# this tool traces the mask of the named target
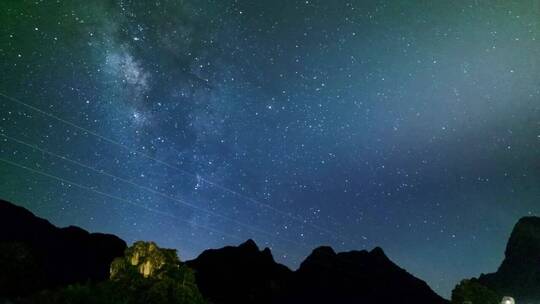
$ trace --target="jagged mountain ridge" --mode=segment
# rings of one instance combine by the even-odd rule
[[[387,257],[382,249],[377,247],[371,251],[354,251],[337,253],[330,247],[325,246],[317,248],[307,257],[298,270],[293,271],[274,261],[269,249],[259,250],[254,241],[250,240],[236,247],[227,247],[205,251],[197,258],[186,263],[193,269],[201,292],[216,304],[249,303],[357,303],[361,302],[378,303],[448,303],[438,295],[424,282],[418,279],[397,266]]]
[[[254,241],[249,240],[238,246],[229,246],[219,249],[206,250],[194,260],[184,263],[195,270],[197,284],[205,297],[215,304],[240,303],[353,303],[360,302],[383,303],[407,302],[424,303],[445,303],[446,301],[434,293],[426,283],[414,277],[390,261],[379,247],[369,251],[354,251],[337,253],[330,247],[319,247],[312,252],[295,272],[275,261],[269,249],[260,250]],[[126,248],[125,242],[113,235],[90,233],[77,227],[58,228],[21,207],[0,200],[0,265],[3,270],[0,274],[0,298],[5,297],[25,295],[42,289],[92,281],[106,280],[109,276],[110,266],[114,258],[123,256]]]
[[[204,251],[196,259],[186,262],[188,266],[195,270],[196,281],[202,293],[213,302],[218,304],[223,303],[272,303],[280,295],[288,281],[292,272],[289,268],[275,262],[273,256],[268,248],[261,251],[253,240],[249,240],[238,246],[229,246],[219,249],[212,249]]]
[[[108,278],[110,265],[114,258],[122,256],[127,244],[119,238],[113,235],[97,233],[90,233],[78,227],[58,228],[46,220],[37,217],[28,210],[0,199],[0,263],[2,270],[0,277],[0,295],[8,295],[13,294],[22,295],[31,293],[42,289],[89,281],[100,281]]]
[[[319,247],[304,261],[295,273],[295,280],[298,286],[294,289],[291,304],[300,302],[309,303],[355,303],[359,302],[378,303],[446,303],[446,301],[438,295],[423,281],[413,276],[398,266],[389,259],[381,248],[377,247],[370,251],[352,251],[335,253],[331,247]]]

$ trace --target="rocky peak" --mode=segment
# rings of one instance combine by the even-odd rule
[[[472,295],[489,293],[494,295],[494,298],[505,296],[511,296],[515,298],[518,303],[540,303],[540,217],[524,217],[519,220],[513,229],[505,251],[505,257],[501,265],[495,273],[483,274],[477,279],[465,280],[453,290],[453,299]]]
[[[125,256],[116,260],[112,263],[110,272],[112,280],[121,276],[125,270],[131,266],[136,267],[137,271],[146,278],[160,275],[166,267],[178,268],[180,267],[180,263],[176,253],[176,250],[159,248],[154,242],[144,242],[140,241],[135,243],[130,247],[126,249]]]
[[[332,247],[328,246],[320,246],[312,251],[312,254],[309,256],[318,257],[320,256],[323,257],[335,256],[336,254]]]
[[[294,274],[294,281],[295,287],[287,303],[399,303],[445,303],[446,301],[433,292],[427,284],[403,270],[389,259],[381,248],[377,247],[370,251],[365,250],[336,253],[331,247],[319,247],[310,254]]]
[[[387,257],[384,251],[381,247],[376,247],[370,251],[370,253],[372,256]]]
[[[314,249],[310,255],[302,262],[299,269],[302,270],[308,268],[312,266],[331,266],[332,263],[337,255],[333,248],[328,246],[321,246]]]
[[[214,303],[227,304],[239,303],[282,304],[309,303],[395,303],[399,302],[410,303],[433,304],[446,303],[446,301],[434,293],[426,283],[416,278],[400,268],[387,258],[383,250],[377,247],[370,251],[363,250],[337,253],[330,246],[322,246],[313,250],[296,272],[274,261],[268,247],[262,251],[251,239],[237,247],[230,246],[219,249],[205,251],[196,259],[186,263],[195,270],[197,282],[202,292]]]
[[[518,261],[529,260],[535,260],[540,261],[540,217],[524,217],[518,221],[513,230],[511,236],[507,245],[505,255],[506,259]]]
[[[308,268],[318,268],[322,267],[335,268],[339,266],[346,267],[360,267],[378,264],[383,266],[394,265],[388,258],[380,246],[368,251],[364,250],[358,251],[353,251],[338,253],[335,252],[332,247],[326,246],[322,246],[315,249],[311,253],[300,266],[300,270],[304,270]]]
[[[239,245],[238,248],[248,251],[259,251],[259,248],[255,241],[251,239],[248,239],[247,241]]]
[[[269,247],[261,251],[253,240],[249,240],[237,246],[228,246],[218,249],[206,250],[194,260],[186,262],[188,266],[194,269],[198,285],[202,293],[206,295],[212,302],[221,304],[238,303],[256,303],[263,304],[272,302],[272,298],[276,295],[276,291],[283,288],[292,272],[285,266],[275,262]]]

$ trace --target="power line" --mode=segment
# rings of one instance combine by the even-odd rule
[[[100,195],[132,205],[143,209],[150,212],[164,216],[180,220],[188,223],[193,226],[236,239],[243,240],[243,238],[235,235],[229,234],[224,232],[207,226],[194,223],[182,218],[169,213],[165,212],[149,207],[135,203],[133,201],[125,199],[121,197],[103,192],[95,189],[91,187],[80,184],[45,172],[31,168],[9,160],[0,157],[0,161],[22,169],[24,169],[33,173],[47,177],[61,182],[67,184],[72,185],[81,189],[93,192]]]
[[[119,147],[128,151],[135,155],[139,155],[169,168],[198,179],[203,182],[221,190],[255,204],[273,211],[294,220],[328,234],[332,235],[338,239],[343,239],[334,232],[318,225],[307,222],[305,219],[288,213],[252,198],[246,196],[238,192],[193,173],[180,168],[178,166],[170,164],[145,153],[136,150],[119,142],[99,134],[93,131],[63,119],[57,116],[26,103],[16,98],[12,97],[0,92],[0,96],[49,117],[61,122],[74,128],[96,137],[104,141]]]
[[[47,177],[61,182],[67,184],[72,185],[81,189],[92,192],[113,199],[124,202],[137,207],[156,214],[179,220],[187,223],[195,227],[228,237],[236,239],[241,241],[245,241],[245,238],[218,230],[205,225],[197,224],[190,221],[166,212],[160,211],[160,210],[141,205],[129,200],[94,189],[91,187],[80,184],[42,171],[34,169],[28,167],[6,159],[0,158],[0,161],[11,165],[17,167],[24,169],[33,173]],[[276,250],[277,246],[271,246],[274,252],[280,252],[284,253],[285,251],[280,250]],[[286,256],[296,256],[298,259],[300,256],[293,254],[287,253]]]
[[[108,177],[128,184],[137,188],[176,202],[193,209],[199,211],[218,217],[225,219],[245,228],[249,229],[268,236],[272,238],[277,238],[284,241],[295,244],[301,247],[305,247],[304,245],[293,240],[276,235],[256,227],[234,219],[230,217],[198,206],[181,199],[172,196],[145,186],[138,184],[126,179],[91,166],[58,154],[49,151],[39,147],[39,146],[31,144],[21,140],[7,135],[0,132],[0,136],[30,148],[60,159],[70,163]]]

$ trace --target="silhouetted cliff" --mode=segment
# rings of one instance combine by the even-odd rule
[[[261,252],[253,241],[249,241],[239,246],[206,251],[196,259],[187,263],[195,270],[197,282],[202,292],[211,302],[219,304],[246,303],[396,303],[446,303],[446,301],[431,290],[428,285],[400,268],[387,258],[382,249],[376,248],[371,251],[356,251],[337,253],[330,247],[320,247],[314,250],[295,272],[275,262],[268,247]]]
[[[482,284],[500,293],[513,296],[519,302],[540,301],[540,218],[536,217],[524,217],[518,221],[513,230],[505,251],[505,258],[498,270],[494,273],[480,276],[479,281]]]
[[[439,296],[423,281],[413,276],[393,263],[385,254],[382,249],[378,247],[370,251],[353,251],[337,253],[330,247],[319,247],[312,252],[301,265],[295,273],[294,286],[291,297],[284,303],[427,303],[444,303],[448,302]]]
[[[216,304],[226,303],[272,303],[275,298],[282,294],[284,287],[291,280],[292,271],[285,266],[275,262],[269,249],[260,250],[252,239],[237,247],[229,246],[219,249],[206,250],[194,260],[187,262],[188,266],[194,269],[197,283],[203,295]]]
[[[126,244],[116,236],[101,234],[91,234],[77,227],[58,228],[46,221],[35,216],[27,210],[0,200],[0,298],[26,295],[46,288],[71,286],[41,293],[25,299],[22,303],[49,303],[54,304],[77,303],[85,299],[92,299],[96,303],[149,303],[157,299],[168,304],[170,299],[182,303],[203,303],[199,291],[212,304],[234,304],[361,303],[403,303],[436,304],[447,302],[433,292],[426,283],[416,278],[392,262],[379,247],[370,251],[355,251],[336,253],[331,247],[319,247],[308,256],[297,271],[292,271],[285,266],[275,262],[269,249],[260,250],[252,239],[236,247],[232,246],[204,251],[199,257],[183,264],[179,261],[174,250],[160,248],[152,242],[138,242],[126,250]],[[191,269],[195,271],[195,280]],[[95,284],[86,282],[102,282]]]
[[[540,302],[540,217],[524,217],[518,221],[512,232],[505,251],[505,257],[499,268],[495,273],[483,274],[477,279],[465,280],[457,286],[453,293],[453,302],[461,304],[462,300],[471,300],[466,297],[474,297],[480,293],[485,300],[490,297],[485,295],[493,295],[499,299],[503,296],[511,296],[516,299],[516,303],[536,303]],[[478,300],[474,303],[482,304],[483,302]]]
[[[37,217],[27,210],[0,199],[0,295],[8,296],[28,294],[41,289],[70,284],[104,280],[108,279],[110,265],[114,258],[122,256],[127,244],[116,236],[89,232],[77,227],[58,228],[45,220]]]

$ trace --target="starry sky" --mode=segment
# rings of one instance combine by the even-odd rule
[[[37,1],[9,0],[0,2],[0,195],[61,226],[78,225],[89,230],[114,233],[128,241],[154,240],[162,246],[177,248],[182,259],[192,258],[205,249],[240,243],[249,237],[272,249],[277,260],[295,269],[313,247],[327,243],[337,250],[384,248],[389,257],[446,297],[460,279],[496,270],[513,224],[522,216],[540,214],[540,0],[403,1],[285,0]]]

